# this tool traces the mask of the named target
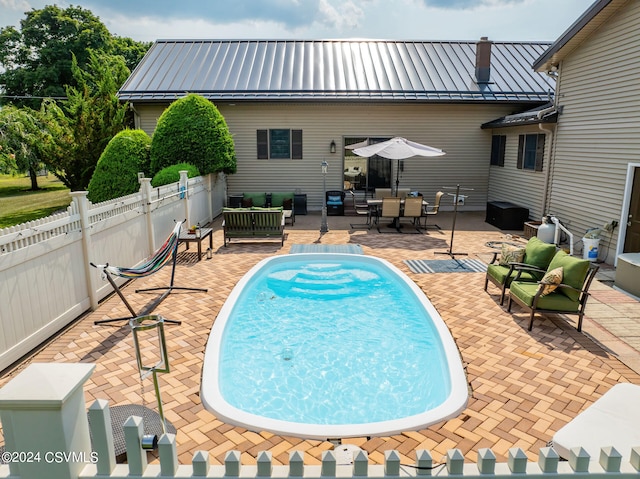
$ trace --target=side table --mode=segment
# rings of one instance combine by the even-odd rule
[[[200,228],[200,235],[198,236],[194,233],[189,233],[188,230],[181,230],[179,237],[179,243],[181,242],[186,244],[186,248],[188,251],[190,243],[197,243],[198,255],[198,261],[200,261],[202,256],[202,250],[201,245],[203,240],[208,237],[209,239],[209,247],[212,248],[212,228]]]

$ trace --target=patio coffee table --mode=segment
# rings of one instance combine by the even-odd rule
[[[189,248],[189,244],[194,242],[197,244],[198,254],[198,261],[200,261],[202,256],[202,249],[201,245],[203,240],[208,237],[209,239],[209,248],[212,248],[212,228],[200,228],[200,232],[199,236],[195,233],[189,233],[188,231],[184,230],[181,231],[179,237],[179,243],[185,243],[187,251]]]

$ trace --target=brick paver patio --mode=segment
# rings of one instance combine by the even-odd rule
[[[319,464],[322,451],[334,447],[330,442],[277,436],[260,430],[255,432],[225,424],[203,409],[199,399],[200,376],[205,346],[212,323],[232,288],[247,270],[265,257],[288,253],[292,244],[360,244],[364,253],[386,259],[402,270],[422,288],[450,329],[466,366],[471,395],[467,409],[458,417],[423,430],[387,437],[344,439],[366,450],[372,463],[383,463],[385,450],[397,449],[405,463],[413,463],[415,449],[429,449],[437,462],[451,448],[460,448],[469,462],[475,462],[478,449],[490,447],[503,462],[509,449],[516,446],[525,450],[530,460],[537,460],[538,450],[550,441],[554,432],[618,382],[640,383],[640,375],[615,357],[615,348],[622,348],[633,363],[640,355],[634,347],[608,335],[601,320],[614,315],[608,304],[625,304],[622,315],[640,315],[639,303],[603,284],[595,287],[600,298],[593,302],[594,315],[587,315],[583,334],[576,331],[574,320],[561,317],[538,319],[530,333],[525,313],[508,314],[498,303],[498,291],[490,286],[489,295],[483,291],[484,273],[413,274],[402,261],[406,259],[448,259],[434,253],[449,249],[451,216],[444,213],[437,217],[443,231],[431,230],[422,235],[380,234],[375,230],[349,230],[349,222],[361,222],[361,217],[329,217],[329,233],[319,235],[320,215],[297,216],[295,227],[288,226],[284,248],[278,242],[234,243],[224,248],[219,218],[213,222],[214,255],[211,260],[197,261],[194,247],[188,253],[181,245],[175,285],[210,288],[207,293],[171,293],[155,311],[169,319],[181,320],[183,325],[166,325],[171,373],[159,375],[166,417],[176,427],[180,463],[190,463],[195,450],[209,450],[213,463],[222,464],[227,450],[241,450],[243,463],[254,462],[259,451],[272,451],[274,463],[288,463],[289,451],[304,450],[306,464]],[[88,406],[96,398],[108,399],[111,405],[143,403],[130,330],[126,324],[94,326],[93,320],[126,316],[128,312],[117,296],[110,296],[96,311],[86,315],[15,368],[5,372],[0,381],[1,386],[30,362],[94,362],[97,369],[84,387]],[[483,222],[483,213],[466,212],[458,215],[453,251],[469,253],[469,257],[489,260],[491,251],[484,243],[503,240],[506,234]],[[137,311],[154,297],[133,292],[136,288],[168,285],[170,267],[154,275],[131,283],[122,290]],[[145,403],[155,408],[153,388],[147,379],[145,391]]]

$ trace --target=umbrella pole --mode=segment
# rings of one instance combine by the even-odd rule
[[[399,178],[400,164],[400,160],[397,160],[396,177],[396,188],[394,196],[397,197],[398,197],[399,187]]]

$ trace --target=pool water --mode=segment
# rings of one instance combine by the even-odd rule
[[[320,436],[347,437],[344,426],[360,431],[360,425],[406,423],[407,419],[420,418],[416,425],[424,426],[424,413],[445,408],[455,389],[459,391],[461,365],[457,355],[451,365],[451,338],[443,335],[448,333],[438,314],[414,283],[398,276],[403,273],[380,260],[357,255],[300,254],[281,257],[255,268],[237,286],[236,297],[226,303],[216,321],[207,348],[203,373],[202,398],[205,406],[232,422],[252,427],[308,436],[302,430],[320,428]],[[219,397],[212,398],[208,394],[211,374],[216,377],[214,388]],[[241,411],[240,418],[228,416],[228,412]],[[465,390],[463,407],[467,398]]]

